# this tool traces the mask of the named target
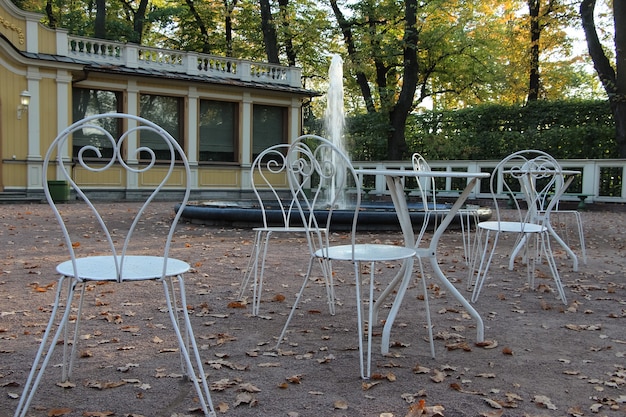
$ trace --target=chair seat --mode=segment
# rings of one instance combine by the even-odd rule
[[[492,231],[508,232],[517,233],[542,233],[547,231],[547,227],[542,225],[531,223],[520,222],[510,221],[485,221],[478,224],[479,228]]]
[[[79,277],[74,277],[74,271],[71,260],[66,261],[57,265],[56,270],[61,275],[87,281],[91,280],[96,281],[117,281],[117,273],[113,256],[92,256],[76,259],[76,261]],[[124,262],[121,281],[133,281],[158,279],[162,278],[163,266],[163,257],[153,256],[131,256],[129,255],[124,258]],[[167,267],[166,276],[176,276],[189,271],[190,267],[188,263],[177,259],[169,258],[167,262]]]
[[[416,255],[415,249],[400,246],[381,244],[355,244],[353,253],[353,245],[339,245],[317,250],[314,255],[319,258],[328,258],[334,260],[374,262],[379,261],[390,261],[410,258]]]

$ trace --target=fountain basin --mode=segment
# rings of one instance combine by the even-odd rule
[[[263,226],[262,211],[257,204],[222,201],[196,201],[189,203],[183,210],[181,217],[193,223],[210,225],[249,228]],[[358,217],[358,230],[365,231],[378,231],[401,230],[392,202],[363,202]],[[337,209],[332,212],[331,230],[349,230],[352,222],[353,210],[345,210]],[[409,208],[412,224],[417,231],[421,228],[425,218],[425,212],[421,203],[410,203]],[[280,209],[266,209],[267,220],[271,225],[282,225],[282,213]],[[492,214],[491,209],[484,207],[470,206],[477,211],[479,221],[488,220]],[[319,223],[325,223],[328,215],[328,210],[315,210],[316,217]],[[457,213],[449,228],[460,227],[460,221],[463,215]],[[298,212],[293,212],[292,225],[302,224]],[[437,209],[448,209],[451,205],[439,204]],[[431,216],[431,223],[428,227],[434,227],[434,216]],[[176,206],[177,211],[180,206]]]

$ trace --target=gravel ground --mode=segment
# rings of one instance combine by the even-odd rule
[[[583,212],[589,261],[576,272],[560,248],[554,248],[568,298],[567,306],[556,300],[545,264],[537,268],[537,290],[527,289],[525,267],[519,263],[514,271],[507,270],[506,250],[499,250],[486,287],[475,306],[485,321],[485,337],[493,343],[489,348],[475,346],[476,326],[463,308],[426,272],[435,335],[436,358],[430,358],[419,273],[408,292],[392,331],[392,347],[389,356],[382,356],[377,346],[373,355],[373,380],[361,381],[359,373],[352,265],[333,263],[337,281],[337,315],[329,316],[320,280],[312,280],[285,341],[277,352],[274,346],[307,266],[308,257],[304,239],[297,235],[278,236],[271,241],[260,317],[250,317],[250,306],[234,302],[254,237],[251,230],[180,223],[172,254],[189,262],[194,270],[187,276],[188,306],[212,390],[212,398],[220,416],[416,416],[421,415],[466,416],[626,416],[625,246],[626,230],[623,212]],[[35,416],[172,416],[199,415],[191,385],[180,378],[179,358],[159,283],[88,285],[78,357],[70,389],[59,386],[60,369],[50,365],[28,415]],[[0,416],[12,415],[50,313],[56,282],[54,265],[66,256],[48,205],[13,204],[0,206],[2,267],[0,273]],[[465,295],[467,273],[459,231],[450,230],[442,239],[440,262],[444,271]],[[158,203],[141,230],[145,250],[151,249],[153,233],[172,216],[172,203]],[[97,241],[91,221],[76,203],[62,207],[84,230],[83,250]],[[135,206],[131,203],[105,204],[105,212],[121,223]],[[381,289],[399,267],[391,262],[377,266],[377,287]],[[361,234],[360,239],[399,242],[398,232]],[[380,342],[380,322],[373,327],[375,344]],[[335,233],[332,240],[341,241],[347,236]]]

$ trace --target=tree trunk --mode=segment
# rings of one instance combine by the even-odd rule
[[[341,30],[347,47],[348,55],[352,61],[356,70],[356,80],[364,100],[366,107],[368,113],[376,113],[376,110],[370,87],[365,73],[358,68],[363,68],[359,64],[358,52],[354,42],[354,40],[350,25],[339,8],[336,0],[331,0],[330,2],[336,19]]]
[[[57,28],[57,20],[55,16],[54,15],[53,9],[52,0],[47,0],[46,4],[46,8],[45,8],[48,19],[49,26],[52,30]]]
[[[616,79],[617,93],[612,102],[613,113],[616,125],[616,140],[618,144],[620,157],[626,158],[626,3],[622,0],[613,0],[614,24],[616,52]]]
[[[539,19],[540,4],[540,0],[526,0],[529,8],[530,40],[530,51],[529,84],[528,96],[527,99],[529,102],[538,100],[540,84],[539,65],[540,39],[541,31]]]
[[[195,20],[203,42],[202,48],[202,52],[209,54],[211,53],[211,49],[209,41],[208,30],[202,18],[195,7],[193,0],[186,0],[186,3],[190,10]]]
[[[233,57],[233,38],[232,34],[233,30],[232,15],[238,0],[234,0],[229,4],[229,0],[224,0],[225,19],[225,23],[226,55],[228,57]]]
[[[626,47],[626,4],[622,1],[613,1],[616,65],[617,73],[613,68],[603,49],[598,37],[594,19],[594,12],[596,0],[583,0],[580,7],[581,18],[589,53],[592,59],[597,74],[609,99],[616,128],[615,136],[618,149],[619,158],[626,158],[626,55],[623,51]]]
[[[288,65],[291,66],[296,66],[296,53],[293,44],[293,35],[291,31],[289,20],[289,12],[288,8],[289,4],[289,0],[278,0],[279,5],[281,13],[281,20],[284,34],[285,34],[284,44],[287,57]]]
[[[106,0],[96,0],[96,14],[94,28],[94,37],[101,39],[106,39]]]
[[[279,57],[278,42],[276,30],[271,13],[270,2],[269,0],[259,0],[261,15],[261,29],[263,34],[263,38],[268,61],[269,63],[280,64]]]
[[[134,36],[132,41],[140,45],[142,41],[148,3],[148,0],[141,0],[137,9],[134,13],[134,20],[133,24]]]
[[[416,28],[417,18],[417,0],[405,0],[405,23],[404,38],[403,59],[404,62],[402,87],[396,104],[390,114],[391,129],[388,138],[388,153],[387,158],[390,160],[403,160],[407,153],[407,146],[405,136],[406,121],[410,113],[413,109],[413,103],[418,81],[419,66],[417,58],[417,46],[419,38],[419,34]]]

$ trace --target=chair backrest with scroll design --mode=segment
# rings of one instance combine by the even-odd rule
[[[289,229],[293,219],[298,223],[300,219],[299,214],[295,213],[295,205],[291,194],[288,189],[287,176],[286,155],[290,144],[279,144],[270,147],[261,152],[254,160],[250,170],[252,188],[261,210],[263,225],[266,229],[271,226]]]
[[[311,231],[307,235],[310,240],[309,245],[313,254],[316,250],[328,247],[327,234],[319,231],[330,230],[333,216],[341,209],[343,215],[349,216],[349,221],[341,221],[351,225],[351,244],[355,245],[357,223],[361,200],[361,189],[359,179],[348,157],[340,149],[327,139],[314,135],[302,135],[291,144],[287,158],[290,186],[294,199],[302,218],[303,224]],[[355,189],[356,193],[351,193],[348,199],[347,189]]]
[[[186,155],[178,142],[163,128],[141,117],[120,113],[107,113],[87,117],[64,129],[53,142],[44,158],[43,171],[44,194],[61,227],[63,239],[73,263],[74,275],[80,279],[81,273],[77,270],[76,259],[84,254],[92,255],[97,254],[114,256],[117,282],[125,280],[124,265],[126,255],[148,252],[163,258],[163,275],[152,277],[158,279],[165,275],[171,242],[176,226],[190,195],[190,168]],[[50,179],[64,181],[78,201],[88,207],[88,218],[75,219],[58,202],[50,188]],[[134,213],[128,212],[128,218],[121,219],[109,216],[101,210],[100,203],[115,201],[121,197],[134,201],[139,200],[144,201]],[[152,209],[151,203],[161,200],[166,192],[168,200],[175,197],[181,207],[164,221],[155,216],[163,216]],[[83,146],[73,146],[75,157],[70,160],[67,155],[73,140],[78,143],[79,137]]]
[[[493,174],[490,179],[490,190],[494,199],[494,207],[496,211],[496,218],[501,219],[500,207],[497,203],[498,197],[503,194],[509,197],[516,211],[515,220],[522,223],[543,223],[556,204],[562,193],[562,189],[557,185],[562,184],[561,167],[553,157],[543,151],[535,150],[523,150],[514,153],[501,160],[494,170]],[[520,205],[521,201],[525,202],[525,207]],[[544,215],[539,215],[540,211]]]

